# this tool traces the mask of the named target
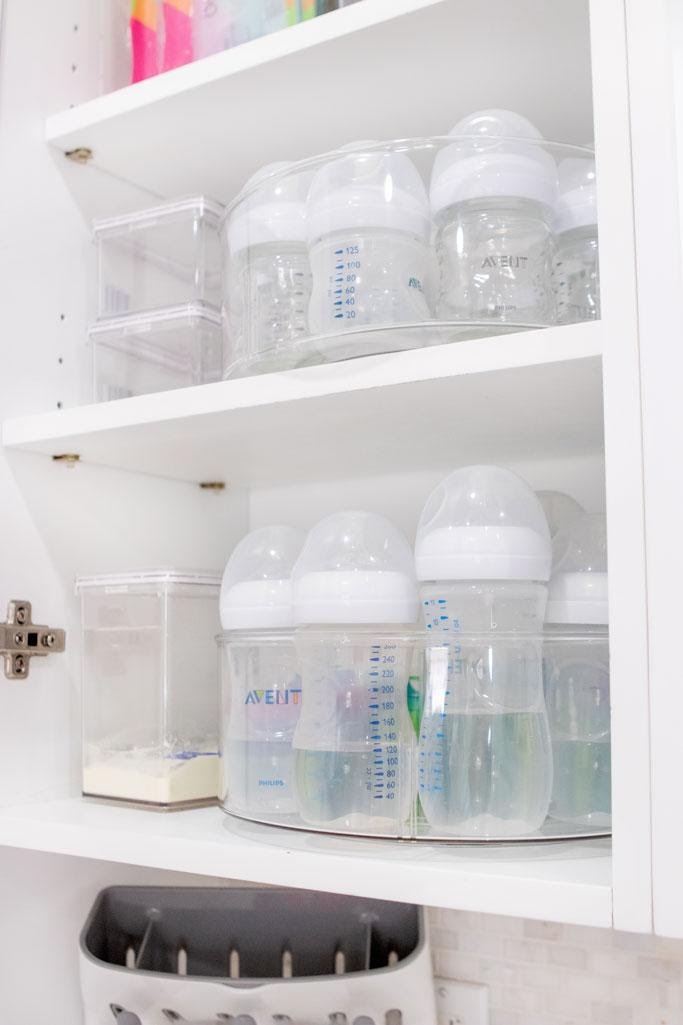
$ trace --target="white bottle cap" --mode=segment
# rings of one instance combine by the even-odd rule
[[[305,541],[305,531],[287,526],[269,526],[252,531],[243,538],[234,549],[224,571],[220,596],[220,617],[224,630],[283,628],[293,626],[291,576],[292,569]]]
[[[344,147],[348,152],[331,160],[319,168],[312,180],[307,204],[307,227],[309,244],[330,233],[352,229],[385,228],[405,231],[425,240],[429,239],[430,229],[429,203],[423,180],[415,166],[407,155],[395,152],[360,150],[351,151],[352,147]]]
[[[430,188],[431,210],[435,214],[459,201],[492,197],[513,197],[533,200],[554,209],[557,199],[557,169],[554,159],[543,146],[542,136],[527,119],[510,111],[492,109],[475,112],[457,123],[449,134],[459,140],[441,151],[435,159]]]
[[[608,625],[608,588],[606,523],[603,515],[584,515],[557,533],[553,541],[553,571],[549,587],[546,615],[546,623],[559,624]]]
[[[382,516],[360,511],[349,511],[334,514],[320,521],[310,532],[292,575],[295,624],[413,624],[417,618],[418,598],[411,552],[406,538],[392,523]]]
[[[466,467],[453,472],[432,492],[424,508],[418,525],[416,547],[416,568],[419,581],[450,580],[503,580],[548,581],[551,568],[551,546],[548,526],[542,508],[532,489],[519,477],[508,469],[486,465]]]
[[[249,179],[243,189],[244,197],[233,209],[228,218],[227,229],[228,246],[231,255],[257,244],[276,242],[306,242],[306,198],[311,178],[311,172],[285,173],[293,166],[291,162],[275,162],[262,168]]]
[[[556,208],[555,229],[557,233],[580,227],[597,225],[597,197],[595,160],[586,158],[567,158],[559,164],[559,195]]]
[[[572,521],[585,514],[584,508],[570,496],[562,492],[547,490],[536,491],[536,496],[540,502],[548,522],[551,538],[561,529],[569,525]]]

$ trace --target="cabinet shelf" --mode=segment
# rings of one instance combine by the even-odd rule
[[[600,452],[603,435],[600,322],[461,342],[213,384],[5,420],[2,434],[5,447],[47,454],[77,453],[83,461],[187,481],[226,480],[233,484],[254,486],[447,467],[455,462],[508,461],[527,456],[556,458]]]
[[[46,140],[63,153],[87,147],[94,154],[88,168],[61,161],[77,198],[89,216],[115,211],[118,206],[145,205],[141,197],[120,199],[122,179],[159,198],[200,192],[222,201],[231,199],[251,173],[273,160],[295,160],[331,150],[354,139],[384,139],[445,133],[468,111],[501,104],[524,111],[548,138],[580,144],[593,137],[587,12],[584,3],[566,4],[550,11],[535,0],[518,0],[512,14],[508,0],[492,0],[485,7],[460,0],[367,0],[89,101],[47,118]],[[107,172],[93,181],[91,167]]]
[[[226,878],[414,902],[433,906],[537,918],[604,927],[611,926],[611,860],[608,840],[477,848],[361,840],[296,833],[236,822],[216,808],[169,814],[106,806],[75,798],[0,810],[0,845]]]

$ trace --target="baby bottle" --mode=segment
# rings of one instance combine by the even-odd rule
[[[568,158],[561,162],[559,169],[559,197],[556,210],[555,230],[557,235],[554,268],[558,322],[563,324],[598,319],[600,314],[597,209],[595,160],[582,158]]]
[[[430,232],[429,206],[423,180],[406,154],[363,149],[350,151],[322,166],[313,177],[307,204],[307,230],[313,281],[309,320],[313,335],[337,335],[350,330],[424,322],[430,317],[425,294],[430,257],[428,244]],[[365,333],[361,338],[329,338],[320,343],[322,355],[331,360],[410,347],[416,341],[394,333],[391,338]]]
[[[483,110],[460,120],[449,134],[458,140],[441,151],[435,160],[431,183],[431,206],[436,228],[436,249],[440,278],[437,316],[443,320],[509,322],[544,326],[555,321],[552,275],[553,239],[552,222],[557,193],[557,170],[552,156],[543,149],[541,133],[524,117],[506,110]]]
[[[310,826],[335,831],[394,836],[405,835],[413,805],[410,781],[414,734],[407,710],[407,691],[416,639],[417,593],[410,547],[402,533],[382,516],[351,510],[326,517],[312,529],[293,572],[295,639],[301,669],[304,700],[294,739],[297,805],[300,816]]]
[[[585,511],[577,501],[566,493],[549,490],[540,490],[535,493],[540,502],[547,520],[551,538],[554,538],[555,534],[574,520],[585,514]]]
[[[557,534],[553,542],[553,567],[547,608],[544,668],[546,696],[554,759],[554,782],[550,813],[553,818],[583,826],[609,829],[611,822],[611,755],[606,526],[604,516],[584,515]]]
[[[224,233],[227,240],[227,329],[231,351],[228,373],[264,372],[293,367],[299,360],[298,346],[308,333],[307,321],[310,292],[310,275],[305,226],[305,202],[310,176],[305,173],[286,174],[291,163],[281,162],[268,165],[255,174],[246,185],[244,198],[228,216]]]
[[[291,741],[301,706],[301,683],[293,641],[291,571],[305,540],[305,532],[288,526],[271,526],[251,531],[234,549],[224,572],[220,600],[221,622],[225,632],[221,640],[222,670],[222,801],[227,811],[265,820],[294,811]]]
[[[416,563],[424,625],[428,634],[425,697],[419,744],[418,781],[421,804],[434,833],[495,839],[523,836],[540,828],[547,814],[552,785],[552,759],[542,680],[542,633],[551,561],[549,530],[538,499],[526,483],[509,470],[494,466],[472,466],[453,471],[429,497],[417,528]]]

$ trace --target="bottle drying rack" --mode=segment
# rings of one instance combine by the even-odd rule
[[[423,910],[415,906],[377,900],[278,888],[112,887],[100,892],[83,929],[80,941],[81,985],[86,1019],[90,1025],[166,1025],[177,1022],[192,1025],[382,1025],[435,1025],[436,1019],[430,954]]]

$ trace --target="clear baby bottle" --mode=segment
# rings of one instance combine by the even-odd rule
[[[585,514],[583,507],[573,498],[566,493],[550,490],[540,490],[535,493],[540,502],[547,520],[551,538],[561,529],[567,526],[574,520]]]
[[[308,334],[308,313],[311,279],[306,239],[305,204],[310,175],[304,173],[286,174],[291,163],[281,162],[265,166],[251,178],[245,187],[245,197],[229,214],[224,227],[224,247],[226,259],[226,308],[228,343],[231,353],[228,358],[228,374],[274,371],[294,366],[300,361],[299,347]]]
[[[554,267],[558,323],[564,324],[599,319],[600,312],[596,177],[594,159],[568,158],[561,162],[559,169],[559,197],[556,210],[555,230],[557,235]]]
[[[414,735],[407,708],[407,693],[416,641],[417,593],[411,551],[403,534],[382,516],[352,510],[324,518],[311,531],[292,575],[296,629],[295,640],[302,674],[303,706],[294,737],[297,803],[300,816],[310,826],[335,831],[396,836],[407,835],[413,803],[411,781]]]
[[[549,530],[539,501],[528,485],[511,471],[495,466],[472,466],[455,471],[439,485],[426,502],[417,530],[416,557],[422,612],[428,635],[425,696],[419,744],[418,779],[420,800],[433,833],[494,839],[526,835],[538,829],[546,818],[552,786],[552,759],[542,680],[542,632],[551,562]]]
[[[321,166],[312,179],[307,208],[307,228],[313,281],[309,320],[312,335],[335,335],[320,342],[320,354],[331,360],[410,347],[417,344],[415,336],[364,333],[362,337],[342,337],[346,331],[424,322],[430,315],[425,294],[430,261],[429,239],[430,233],[429,204],[423,180],[408,155],[369,148],[377,144],[368,144],[368,149],[351,150]]]
[[[291,571],[305,540],[305,532],[288,526],[269,526],[248,533],[235,548],[226,566],[221,589],[220,612],[224,633],[221,639],[222,683],[222,802],[228,811],[263,820],[294,812],[292,748],[292,738],[301,706],[301,683],[293,640]]]
[[[553,567],[546,616],[546,634],[544,664],[545,687],[554,758],[554,782],[550,813],[553,818],[583,826],[609,829],[611,822],[611,754],[606,525],[602,515],[584,515],[556,535],[553,542]]]
[[[449,134],[458,140],[441,151],[434,162],[431,184],[431,206],[436,228],[436,249],[440,278],[437,314],[440,319],[462,321],[489,321],[547,325],[555,320],[552,274],[553,242],[552,218],[557,196],[557,170],[552,156],[544,149],[539,131],[524,117],[506,110],[482,110],[459,121]]]

